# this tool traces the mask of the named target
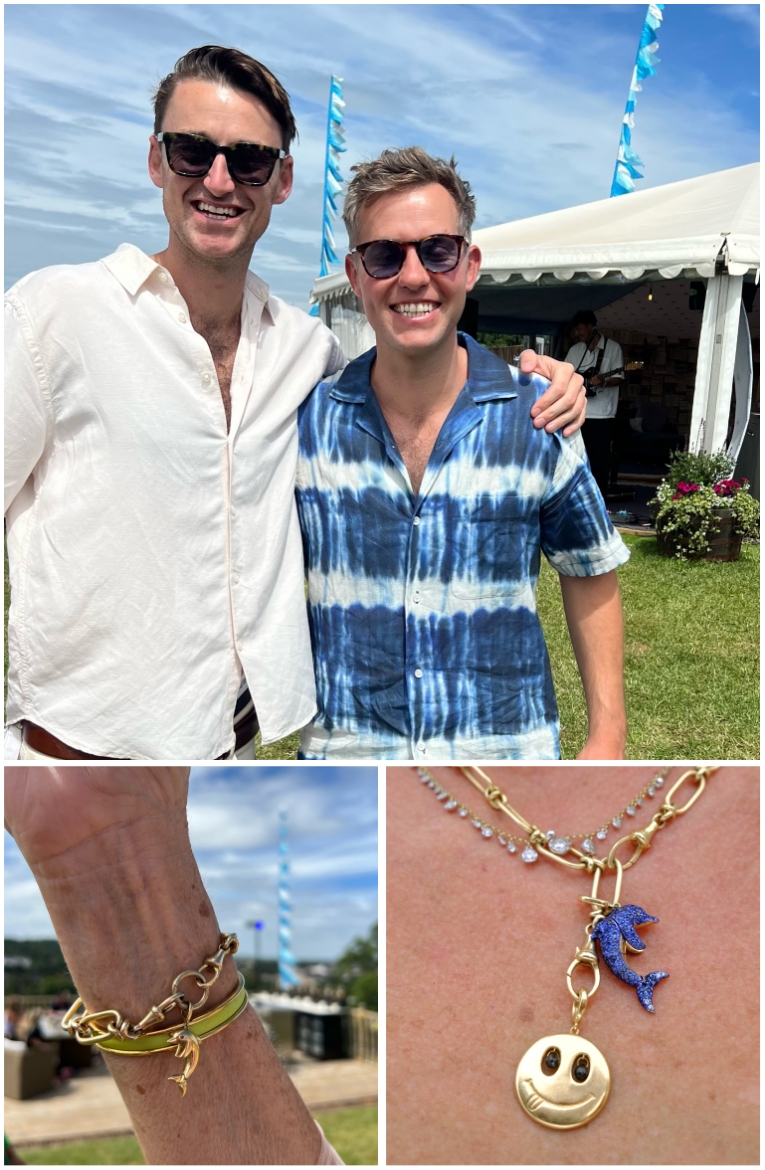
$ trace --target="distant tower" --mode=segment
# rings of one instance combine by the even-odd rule
[[[295,958],[291,951],[291,902],[289,890],[289,875],[287,819],[286,809],[280,809],[279,814],[279,946],[278,958],[279,981],[282,988],[286,989],[299,985],[299,979],[294,969]]]

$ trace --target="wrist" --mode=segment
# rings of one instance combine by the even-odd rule
[[[579,758],[614,760],[625,759],[627,732],[626,721],[619,722],[612,719],[604,727],[591,727],[581,754]]]
[[[109,838],[91,843],[72,860],[67,873],[37,878],[77,989],[89,1010],[114,1007],[134,1022],[169,994],[173,979],[183,970],[197,970],[207,956],[215,953],[219,946],[220,928],[195,863],[185,827],[158,835],[149,828],[142,838],[133,825],[112,855]],[[227,959],[209,1000],[210,1007],[221,1001],[237,985],[234,959]],[[192,1000],[199,997],[191,979],[180,989]]]

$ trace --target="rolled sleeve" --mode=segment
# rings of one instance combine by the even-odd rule
[[[582,577],[600,575],[611,571],[629,559],[629,551],[612,524],[599,491],[588,466],[574,444],[561,438],[559,455],[550,488],[543,499],[540,513],[541,547],[551,566],[561,575]]]

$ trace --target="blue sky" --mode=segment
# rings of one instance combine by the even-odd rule
[[[327,92],[331,73],[344,77],[348,149],[343,168],[388,146],[418,143],[437,154],[455,154],[478,196],[478,227],[607,197],[645,5],[174,5],[6,5],[6,287],[29,271],[50,264],[94,260],[127,239],[152,252],[167,242],[159,194],[145,174],[151,88],[185,50],[204,43],[234,44],[270,65],[292,96],[300,132],[296,158],[296,188],[256,250],[253,266],[277,294],[303,307],[318,266]],[[661,64],[639,98],[634,144],[646,165],[644,188],[742,164],[758,159],[759,9],[754,5],[668,4],[659,37]]]
[[[280,805],[288,810],[293,918],[292,949],[298,959],[335,959],[355,936],[365,934],[377,917],[377,771],[376,767],[258,766],[192,768],[188,812],[191,839],[197,861],[223,930],[239,933],[242,955],[253,955],[253,931],[245,923],[258,919],[265,921],[260,957],[275,957],[277,944],[278,821]],[[5,833],[5,937],[49,938],[55,935],[34,879],[11,837]]]

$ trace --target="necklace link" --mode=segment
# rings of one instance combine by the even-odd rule
[[[573,1035],[578,1035],[579,1031],[579,1027],[588,1003],[588,994],[583,988],[578,994],[572,1008],[572,1026],[569,1033]]]
[[[483,794],[485,798],[492,808],[498,809],[507,803],[507,797],[500,789],[493,785],[489,785]]]
[[[687,771],[679,778],[666,795],[665,800],[659,812],[669,814],[669,819],[685,814],[699,798],[706,786],[707,777],[717,770],[717,766],[709,766],[701,768],[691,769]],[[685,805],[678,807],[673,801],[673,796],[687,780],[694,780],[697,786]]]

